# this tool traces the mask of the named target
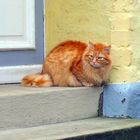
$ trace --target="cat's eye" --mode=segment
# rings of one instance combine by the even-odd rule
[[[89,58],[93,58],[93,55],[88,55]]]
[[[104,57],[99,57],[96,59],[100,60],[104,60]]]

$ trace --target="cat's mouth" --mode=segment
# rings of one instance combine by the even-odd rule
[[[96,69],[99,69],[104,67],[108,65],[108,63],[101,64],[99,63],[94,62],[90,62],[90,65]]]
[[[90,63],[92,67],[94,67],[95,69],[99,69],[103,66],[97,63]]]
[[[93,65],[94,68],[96,69],[100,69],[102,66]]]

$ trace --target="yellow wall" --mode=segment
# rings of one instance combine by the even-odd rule
[[[122,0],[114,0],[112,4],[112,13],[110,17],[111,21],[111,43],[113,47],[112,49],[113,67],[110,78],[110,82],[120,83],[135,82],[140,80],[140,53],[139,49],[140,41],[140,14],[139,16],[140,10],[140,1],[138,0],[137,1],[131,0],[124,0],[122,3]]]
[[[104,13],[104,10],[102,10],[103,5],[99,2],[95,2],[95,0],[46,0],[46,35],[47,51],[48,51],[57,44],[62,41],[68,40],[70,39],[75,40],[79,40],[88,42],[90,39],[90,41],[94,41],[105,42],[110,43],[110,22],[108,18],[107,14]]]
[[[140,79],[140,57],[139,53],[140,37],[140,18],[139,14],[140,10],[140,3],[135,3],[138,1],[127,0],[121,1],[123,0],[46,0],[45,16],[46,22],[46,42],[47,52],[56,45],[62,41],[73,39],[71,40],[78,40],[88,42],[89,40],[95,42],[104,42],[112,45],[112,51],[111,53],[113,61],[113,66],[112,71],[110,77],[110,83],[124,83],[128,82],[137,81]]]

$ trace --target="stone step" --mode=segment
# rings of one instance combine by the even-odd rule
[[[93,119],[88,119],[76,121],[62,123],[58,124],[54,124],[41,126],[29,128],[15,129],[3,131],[1,129],[0,134],[0,140],[140,140],[140,121],[126,119],[96,118],[91,118]]]
[[[89,88],[85,87],[67,88],[60,88],[56,87],[46,88],[26,88],[19,85],[1,85],[0,88],[0,130],[31,127],[50,124],[56,123],[60,123],[75,120],[83,119],[97,116],[98,104],[99,97],[101,92],[102,92],[102,88]]]

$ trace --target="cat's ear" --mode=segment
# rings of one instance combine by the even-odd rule
[[[105,46],[104,50],[109,56],[110,53],[111,45],[110,45],[106,47]]]
[[[89,40],[88,48],[94,48],[94,44],[90,41]]]

